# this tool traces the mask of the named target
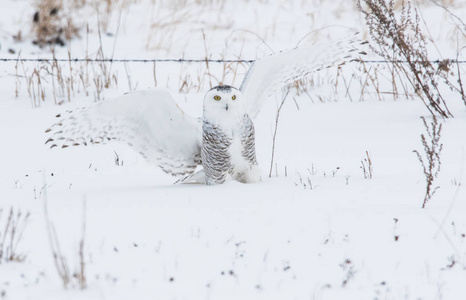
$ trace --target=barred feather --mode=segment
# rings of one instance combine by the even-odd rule
[[[192,173],[201,162],[200,155],[201,142],[200,138],[201,130],[199,122],[194,118],[187,115],[178,107],[169,93],[162,89],[153,89],[155,90],[133,92],[114,99],[104,101],[90,107],[76,110],[57,115],[59,121],[46,130],[49,137],[45,143],[51,147],[65,148],[73,146],[86,146],[92,144],[105,144],[111,141],[123,142],[132,147],[146,159],[162,168],[165,172],[175,176],[180,176]]]
[[[326,68],[336,67],[357,59],[366,53],[361,48],[366,43],[353,36],[346,39],[331,43],[305,46],[270,56],[260,60],[253,64],[244,79],[240,90],[227,86],[219,86],[208,92],[204,101],[204,115],[203,123],[185,114],[176,104],[172,96],[165,89],[156,89],[129,93],[115,99],[102,102],[90,107],[67,112],[56,116],[60,120],[47,130],[48,136],[46,143],[51,148],[64,148],[117,141],[128,144],[148,160],[160,166],[165,172],[175,176],[185,176],[189,178],[199,164],[203,165],[204,170],[195,174],[205,174],[205,181],[209,184],[223,183],[229,174],[241,182],[257,182],[261,180],[256,158],[254,126],[249,116],[255,118],[266,98],[284,86],[312,72],[317,72]],[[218,95],[206,103],[209,93],[221,93],[235,102],[225,102]]]
[[[255,133],[254,126],[252,121],[248,115],[244,115],[243,120],[243,127],[241,137],[241,142],[243,146],[242,154],[245,159],[252,165],[257,165],[256,155],[255,148]]]
[[[206,120],[203,121],[203,135],[201,156],[202,158],[204,171],[206,176],[206,184],[220,184],[224,182],[228,173],[229,173],[232,167],[231,157],[229,151],[232,139],[225,134],[217,125],[213,124]]]

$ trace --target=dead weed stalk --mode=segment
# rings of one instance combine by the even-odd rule
[[[412,8],[410,0],[401,1],[401,12],[399,16],[395,13],[395,1],[391,0],[387,2],[384,0],[358,0],[358,9],[363,13],[370,35],[376,46],[371,46],[372,50],[383,58],[388,64],[392,64],[393,69],[400,75],[407,79],[432,115],[439,115],[445,118],[452,117],[452,116],[439,89],[439,71],[428,58],[427,43],[425,38],[420,28],[420,18],[416,8]]]
[[[282,90],[282,98],[280,103],[277,108],[275,123],[275,127],[273,137],[272,148],[271,161],[270,166],[269,177],[271,177],[273,168],[275,150],[275,146],[277,133],[279,120],[281,110],[286,100],[290,90],[289,88],[286,88]]]
[[[2,219],[3,213],[6,213],[6,220],[0,229],[0,264],[3,262],[15,261],[19,262],[23,261],[27,257],[23,254],[18,253],[18,247],[22,239],[25,230],[29,221],[30,213],[23,214],[19,208],[16,212],[12,207],[6,211],[2,208],[0,210],[0,222]]]
[[[362,169],[363,173],[365,179],[372,179],[373,177],[373,164],[372,159],[368,151],[366,151],[366,157],[362,160],[361,161],[361,166],[360,168]]]
[[[427,119],[421,116],[427,134],[427,138],[424,134],[421,134],[421,140],[424,150],[424,156],[417,150],[413,150],[421,164],[426,181],[426,190],[422,206],[424,208],[429,200],[430,200],[440,186],[435,186],[435,181],[440,171],[441,161],[440,156],[444,145],[440,143],[442,125],[434,115],[430,124],[425,120]]]
[[[79,29],[75,26],[70,14],[65,12],[64,4],[63,0],[36,0],[36,10],[33,17],[32,29],[35,35],[33,43],[42,47],[49,45],[54,45],[65,46],[65,40],[69,40],[79,35]]]
[[[48,213],[46,193],[44,193],[44,212],[46,224],[47,234],[52,254],[55,267],[65,289],[77,287],[81,289],[85,289],[87,285],[86,282],[86,265],[84,251],[85,241],[86,219],[86,205],[84,200],[82,219],[82,234],[78,246],[78,264],[75,268],[74,272],[71,271],[67,257],[62,252],[59,239],[56,230],[55,226]]]

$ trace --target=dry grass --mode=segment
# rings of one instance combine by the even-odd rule
[[[62,251],[60,243],[55,226],[48,212],[47,195],[46,185],[45,187],[44,192],[44,212],[48,239],[53,258],[53,261],[57,272],[62,282],[63,288],[75,288],[84,289],[87,287],[86,272],[85,249],[86,215],[86,200],[83,201],[82,218],[82,225],[81,237],[78,246],[78,264],[75,266],[74,271],[70,268],[69,261]]]
[[[456,80],[450,80],[452,64],[451,60],[442,60],[436,64],[429,58],[428,47],[428,40],[421,30],[421,15],[409,0],[405,1],[358,0],[358,8],[363,14],[373,43],[372,50],[386,61],[387,65],[391,70],[394,88],[397,76],[406,95],[408,94],[406,86],[403,82],[407,82],[410,87],[419,97],[432,115],[438,115],[446,118],[454,116],[449,110],[443,94],[443,86],[459,93],[466,104],[466,99],[461,80],[461,73],[459,65],[457,65],[458,72]],[[397,5],[402,5],[398,9]]]
[[[138,0],[107,0],[103,1],[83,0],[35,0],[35,11],[32,22],[32,30],[35,37],[33,43],[43,47],[48,45],[52,47],[56,45],[65,46],[66,42],[74,38],[80,37],[80,32],[85,28],[85,24],[76,21],[76,18],[83,19],[80,11],[88,7],[92,7],[98,18],[98,24],[104,32],[108,31],[110,25],[117,16],[119,24],[122,11],[127,11],[131,4],[138,2]],[[85,12],[86,18],[89,12]]]
[[[0,227],[0,264],[3,262],[15,261],[19,262],[23,261],[27,257],[23,254],[18,253],[18,247],[22,239],[23,235],[28,223],[30,215],[29,213],[23,214],[21,210],[15,211],[12,207],[8,210],[0,209]],[[4,212],[6,215],[6,219],[4,222],[2,219]]]
[[[440,171],[441,161],[441,153],[444,145],[440,142],[442,127],[442,125],[434,115],[429,125],[426,118],[422,117],[423,122],[427,135],[421,134],[421,140],[424,150],[423,156],[417,149],[413,151],[421,164],[426,181],[426,190],[422,206],[423,209],[431,199],[439,187],[440,186],[435,186],[435,181]]]
[[[37,0],[36,5],[36,11],[33,17],[32,29],[35,35],[33,42],[41,47],[48,45],[57,45],[64,46],[66,41],[78,36],[79,36],[79,29],[75,26],[71,16],[65,12],[65,8],[63,0]]]
[[[282,91],[282,95],[280,104],[277,107],[275,122],[274,133],[273,132],[272,146],[271,159],[269,173],[269,179],[272,175],[272,171],[274,162],[274,157],[276,141],[278,127],[281,109],[282,109],[285,102],[288,96],[290,88],[284,88]]]
[[[219,31],[227,29],[229,30],[233,24],[233,16],[224,12],[222,8],[224,5],[225,1],[201,1],[191,2],[181,0],[181,1],[153,1],[150,16],[149,33],[146,44],[147,50],[160,50],[164,51],[168,54],[172,51],[174,47],[179,47],[179,40],[189,40],[193,34],[197,34],[200,39],[205,32]],[[214,14],[218,16],[215,18],[208,17]]]
[[[51,48],[52,60],[41,60],[32,65],[26,62],[21,59],[21,53],[19,53],[17,62],[15,66],[16,82],[15,96],[18,97],[25,88],[31,102],[31,107],[40,107],[42,102],[52,98],[55,104],[60,105],[66,102],[70,102],[75,95],[82,92],[87,96],[92,92],[95,101],[99,101],[103,99],[103,89],[118,88],[118,75],[116,71],[112,69],[113,62],[104,60],[108,57],[104,53],[102,43],[94,57],[89,57],[87,50],[85,60],[77,62],[72,59],[70,50],[68,49],[66,62],[57,60],[55,49]]]
[[[373,177],[373,162],[371,157],[368,151],[366,151],[366,157],[362,160],[361,161],[361,167],[365,179],[372,179]]]
[[[230,7],[226,0],[179,0],[175,1],[152,1],[148,19],[149,35],[146,42],[146,49],[164,51],[171,57],[170,53],[178,53],[183,44],[180,40],[180,36],[186,37],[185,46],[196,40],[196,45],[202,47],[206,60],[215,57],[243,59],[243,52],[251,53],[251,47],[256,47],[257,56],[261,57],[266,53],[272,51],[266,41],[273,40],[277,30],[274,26],[265,26],[256,32],[245,30],[233,30],[234,16],[226,14],[221,10]],[[139,86],[138,77],[132,73],[133,65],[129,62],[121,72],[125,78],[119,78],[117,70],[122,70],[111,62],[75,62],[71,61],[63,63],[57,61],[41,62],[35,64],[19,62],[15,69],[17,77],[15,93],[17,97],[23,92],[27,92],[33,107],[40,106],[42,102],[52,100],[58,105],[73,99],[79,93],[94,97],[95,101],[103,100],[106,89],[118,88],[119,83],[132,90]],[[351,73],[338,69],[315,73],[292,84],[290,94],[304,95],[314,102],[326,102],[347,99],[351,101],[362,101],[370,98],[381,100],[386,99],[413,98],[423,90],[423,85],[413,86],[407,82],[402,70],[394,64],[374,64],[362,63],[354,66],[358,69]],[[108,0],[102,1],[80,0],[35,0],[39,18],[33,25],[37,43],[43,46],[49,45],[54,56],[56,41],[63,41],[66,45],[66,40],[80,34],[82,38],[88,40],[89,34],[89,27],[98,29],[99,36],[106,33],[110,25],[113,33],[117,27],[117,36],[120,24],[125,24],[125,17],[121,16],[134,5],[139,4],[143,0]],[[167,76],[160,76],[160,65],[154,63],[152,72],[155,87],[163,85],[163,78],[171,77],[166,82],[166,86],[183,93],[201,92],[215,85],[224,84],[238,86],[249,65],[244,63],[226,62],[220,64],[219,63],[184,63],[172,69],[178,70]],[[77,18],[76,14],[68,14],[69,9],[93,11],[98,18],[98,25],[76,26],[73,17]],[[100,49],[91,55],[86,49],[85,59],[98,59],[113,58],[112,49],[103,49],[101,41]],[[223,32],[227,33],[222,53],[218,52],[218,45],[213,45],[211,38]],[[283,10],[290,10],[310,5],[307,1],[298,1],[291,4],[283,4]],[[442,80],[455,83],[454,88],[461,92],[466,102],[460,76],[459,80],[446,78]],[[450,72],[440,72],[439,76],[451,77],[454,68],[458,69],[456,73],[461,76],[460,66],[446,65]],[[305,39],[314,40],[325,36],[325,31],[315,30]],[[402,0],[395,0],[394,10],[402,11]],[[446,6],[455,6],[452,0],[436,2]],[[432,0],[419,1],[419,5],[433,6]],[[311,10],[308,15],[311,20],[319,19]],[[352,9],[352,5],[346,5],[345,9]],[[260,1],[263,6],[270,1]],[[67,56],[71,57],[70,49]],[[313,1],[318,5],[320,1]]]

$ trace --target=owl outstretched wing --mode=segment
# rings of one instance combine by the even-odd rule
[[[258,113],[265,99],[294,81],[302,78],[308,74],[329,68],[343,65],[348,62],[356,60],[361,56],[367,54],[362,49],[367,42],[363,41],[355,34],[347,38],[331,42],[301,46],[297,48],[268,56],[255,62],[250,68],[242,82],[240,89],[247,99],[246,108],[249,115],[254,119]]]
[[[51,148],[58,147],[64,148],[74,146],[106,143],[113,140],[125,143],[131,146],[144,157],[151,162],[160,166],[165,172],[175,176],[180,176],[192,173],[201,162],[201,123],[196,119],[186,114],[178,107],[170,93],[164,89],[154,89],[150,90],[131,92],[119,97],[101,102],[93,106],[56,115],[60,120],[45,131],[50,135],[46,142]]]

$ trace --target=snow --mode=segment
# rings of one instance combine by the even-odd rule
[[[232,181],[219,186],[192,184],[173,185],[174,179],[148,163],[128,146],[116,144],[69,149],[49,149],[45,145],[45,129],[55,122],[55,115],[65,110],[93,104],[95,92],[90,85],[88,94],[75,91],[70,102],[55,106],[50,84],[44,83],[47,99],[38,107],[32,107],[22,71],[17,79],[14,62],[0,62],[0,138],[2,145],[0,152],[0,233],[4,227],[9,207],[32,214],[16,252],[26,255],[23,262],[0,262],[0,299],[463,299],[466,292],[466,191],[464,187],[466,161],[466,110],[457,94],[446,90],[448,105],[456,118],[443,120],[441,170],[436,183],[440,188],[425,209],[421,208],[425,190],[425,178],[414,150],[423,151],[419,136],[426,131],[419,116],[431,118],[419,98],[394,100],[389,94],[380,102],[372,95],[364,95],[365,101],[350,101],[344,86],[332,95],[332,72],[316,77],[317,86],[309,91],[312,97],[303,94],[288,98],[279,117],[272,177],[268,178],[276,111],[281,94],[271,98],[255,120],[257,157],[262,170],[262,183],[244,184]],[[280,4],[264,1],[218,1],[210,5],[206,2],[189,1],[181,8],[171,2],[140,1],[117,2],[124,6],[114,54],[114,58],[204,58],[206,54],[200,29],[204,28],[208,52],[214,57],[233,58],[242,51],[242,58],[254,59],[270,52],[260,41],[246,33],[226,45],[225,40],[235,29],[247,29],[263,37],[275,51],[293,48],[303,35],[314,29],[332,25],[343,25],[363,29],[363,22],[353,5],[346,1],[288,1]],[[33,8],[30,1],[3,0],[0,6],[6,17],[0,21],[0,57],[15,57],[7,49],[21,50],[21,57],[51,57],[50,52],[31,45],[32,33],[28,34]],[[72,272],[78,269],[79,243],[84,233],[87,288],[70,287],[65,290],[55,268],[46,229],[45,205],[56,230],[61,249]],[[205,71],[205,64],[157,63],[157,86],[167,86],[176,94],[185,75],[189,73],[193,81]],[[433,23],[430,32],[445,58],[456,54],[451,47],[454,29],[448,16],[438,7],[422,2],[423,14],[447,21]],[[203,94],[222,76],[222,65],[210,65],[212,76],[204,76],[203,83],[178,96],[177,104],[193,116],[201,114]],[[150,12],[157,16],[169,16],[175,11],[180,21],[163,33],[174,42],[164,49],[146,45],[162,38],[150,28],[157,18],[141,18]],[[153,64],[128,63],[133,86],[142,89],[154,86]],[[111,65],[119,82],[102,92],[105,99],[131,90],[123,63]],[[96,24],[96,11],[89,5],[77,11],[77,22]],[[72,56],[80,57],[86,53],[86,35],[83,29],[81,37],[71,41]],[[367,150],[373,162],[373,179],[365,179],[360,167]],[[92,27],[89,37],[89,52],[94,56],[99,46],[97,31]],[[239,86],[248,66],[241,65],[234,82],[231,72],[227,77],[228,82]],[[115,43],[115,36],[102,35],[107,57]],[[114,10],[106,32],[117,32],[118,10]],[[335,27],[328,32],[318,32],[314,38],[326,39],[342,28]],[[24,41],[15,43],[10,37],[23,30]],[[321,91],[326,97],[339,96],[332,101],[316,102]],[[453,4],[458,16],[466,7],[462,2]],[[66,48],[57,48],[57,57],[68,57]],[[25,63],[27,75],[39,63]],[[358,100],[361,93],[352,85],[349,91]],[[341,71],[351,75],[354,70],[350,64]],[[115,165],[115,151],[124,165]],[[188,8],[201,15],[198,23]],[[15,86],[20,83],[19,97],[15,98]]]

